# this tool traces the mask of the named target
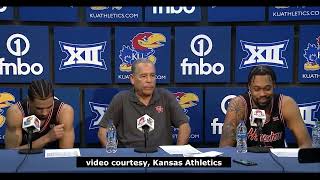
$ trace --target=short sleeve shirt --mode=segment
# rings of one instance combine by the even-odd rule
[[[109,106],[100,123],[100,126],[106,128],[108,119],[112,119],[117,129],[119,147],[144,147],[144,133],[137,129],[137,119],[146,114],[154,119],[154,130],[149,132],[147,145],[157,147],[161,145],[169,145],[173,143],[172,132],[172,127],[178,127],[184,123],[188,123],[188,119],[172,93],[165,89],[161,88],[156,88],[148,105],[146,106],[138,100],[133,88],[131,90],[123,91],[114,96]]]

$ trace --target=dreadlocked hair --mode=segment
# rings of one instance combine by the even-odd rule
[[[28,89],[28,96],[31,101],[35,100],[33,99],[38,99],[43,100],[54,96],[53,86],[52,83],[43,79],[39,80],[36,80],[31,82]]]

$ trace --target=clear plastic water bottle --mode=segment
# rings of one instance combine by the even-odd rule
[[[320,148],[320,121],[316,121],[314,126],[312,128],[312,147],[316,148]]]
[[[109,153],[115,153],[117,151],[117,147],[118,143],[117,140],[117,136],[116,127],[114,125],[112,120],[109,120],[108,123],[107,131],[106,136],[106,152]]]
[[[236,139],[237,143],[236,148],[237,152],[242,153],[246,153],[247,151],[247,129],[245,123],[245,121],[241,120],[238,126],[237,127]]]

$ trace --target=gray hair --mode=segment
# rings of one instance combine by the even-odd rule
[[[153,65],[154,65],[154,63],[148,59],[144,58],[140,58],[134,61],[131,68],[132,74],[136,74],[137,72],[137,65],[141,63],[149,63]]]

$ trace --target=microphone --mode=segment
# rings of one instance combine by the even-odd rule
[[[256,109],[252,109],[250,116],[250,125],[254,127],[262,128],[264,126],[266,119],[266,115],[264,110]]]
[[[154,130],[154,119],[149,116],[149,115],[146,114],[141,117],[137,119],[137,129],[138,129],[142,132],[144,132],[146,130],[149,132],[153,130]]]
[[[256,152],[260,153],[269,152],[269,148],[261,146],[260,136],[262,131],[262,127],[264,126],[266,119],[266,115],[264,110],[258,109],[252,109],[250,116],[250,125],[253,127],[257,127],[258,145],[259,146],[248,147],[248,151],[251,152]]]
[[[157,152],[157,148],[155,147],[148,147],[147,145],[148,137],[148,133],[154,130],[154,119],[149,116],[149,115],[146,114],[137,119],[137,129],[142,132],[144,133],[144,147],[138,147],[134,149],[135,152],[144,153],[148,153]]]
[[[31,131],[32,133],[39,132],[40,130],[40,120],[34,115],[33,115],[23,118],[22,128],[27,132],[29,133]]]
[[[40,149],[32,149],[32,134],[40,131],[40,120],[34,115],[30,115],[32,116],[28,116],[24,118],[23,117],[22,127],[28,134],[28,148],[26,149],[21,149],[20,148],[19,153],[24,154],[33,154],[42,153],[42,150]]]

